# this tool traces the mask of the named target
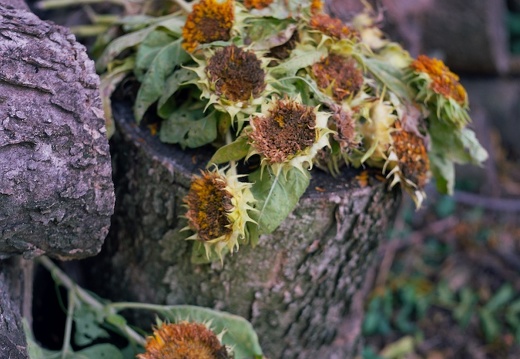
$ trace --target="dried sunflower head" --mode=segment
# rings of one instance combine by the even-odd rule
[[[393,141],[391,134],[394,128],[394,124],[398,117],[394,106],[390,101],[386,101],[382,98],[367,101],[359,111],[358,130],[361,134],[365,154],[361,162],[368,161],[368,163],[379,167],[386,159],[386,154]]]
[[[363,74],[357,63],[353,58],[349,58],[336,54],[329,54],[326,58],[319,62],[312,65],[311,70],[312,76],[321,90],[339,103],[349,97],[353,97],[361,90],[364,80]]]
[[[263,166],[269,165],[277,174],[280,170],[294,167],[302,170],[311,168],[315,156],[321,148],[329,146],[328,135],[333,132],[327,128],[327,122],[330,114],[319,111],[317,107],[308,106],[302,103],[298,96],[294,99],[287,98],[281,99],[275,99],[265,104],[262,108],[262,113],[253,117],[251,121],[251,129],[248,134],[251,146],[248,157],[256,154],[260,155]]]
[[[203,324],[199,323],[181,322],[176,324],[170,323],[164,323],[154,330],[153,335],[147,338],[145,349],[145,353],[137,355],[137,359],[184,359],[188,358],[207,359],[227,359],[233,357],[226,346],[222,345],[219,337]]]
[[[382,172],[388,171],[387,177],[391,178],[390,187],[394,187],[397,183],[401,183],[402,187],[410,194],[418,209],[425,197],[424,188],[429,179],[430,173],[430,163],[426,147],[424,138],[413,132],[404,130],[401,126],[399,121],[397,121],[391,134],[393,142],[388,152],[389,154]]]
[[[196,83],[202,91],[201,98],[209,99],[208,106],[214,104],[216,109],[228,113],[233,120],[238,113],[243,115],[253,113],[263,100],[272,90],[268,83],[269,77],[266,69],[268,60],[261,57],[254,51],[244,49],[235,45],[230,45],[205,52],[205,59],[195,59],[199,67],[191,68],[198,76]]]
[[[184,200],[187,207],[187,212],[185,216],[188,220],[188,226],[184,230],[191,230],[195,233],[187,239],[201,241],[206,250],[208,259],[211,253],[215,253],[221,258],[224,251],[231,251],[238,250],[239,242],[247,240],[246,228],[247,222],[253,222],[248,212],[254,210],[251,206],[255,201],[250,189],[251,184],[240,181],[233,167],[226,171],[217,169],[210,171],[202,171],[200,176],[194,176],[188,193]]]
[[[184,49],[188,52],[193,52],[199,44],[203,44],[221,40],[226,41],[231,38],[231,31],[234,23],[235,13],[235,5],[234,0],[226,0],[222,1],[214,0],[202,0],[193,6],[193,10],[188,16],[182,30],[183,44]]]
[[[455,74],[440,60],[428,57],[424,55],[420,55],[417,59],[412,62],[408,70],[407,79],[411,87],[417,89],[416,100],[421,101],[431,108],[432,108],[438,119],[451,123],[458,128],[461,128],[471,121],[468,112],[468,100],[466,91],[459,81],[459,77]]]

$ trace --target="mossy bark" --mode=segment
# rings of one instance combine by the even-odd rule
[[[366,270],[372,263],[374,251],[391,221],[399,200],[399,192],[389,192],[381,181],[361,189],[351,172],[345,173],[345,177],[335,179],[316,170],[308,190],[292,213],[274,233],[261,236],[258,247],[243,246],[235,255],[226,257],[223,265],[219,262],[208,265],[194,265],[189,261],[193,242],[184,240],[189,234],[180,231],[187,223],[178,217],[184,214],[183,199],[187,192],[192,174],[205,166],[209,154],[202,151],[182,151],[176,147],[162,144],[144,128],[139,128],[133,121],[130,106],[115,105],[114,112],[118,125],[118,132],[112,144],[116,183],[116,211],[110,233],[101,255],[88,261],[92,289],[112,299],[169,304],[191,304],[210,307],[240,315],[250,320],[257,331],[265,354],[270,358],[353,358],[358,348],[362,309],[362,301],[353,307],[353,299],[363,282]],[[140,325],[151,326],[153,318],[141,319]]]

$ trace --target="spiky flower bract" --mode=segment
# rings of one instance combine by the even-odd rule
[[[409,192],[417,207],[420,207],[422,202],[425,197],[423,190],[429,179],[430,171],[430,163],[424,139],[416,133],[404,130],[398,121],[397,121],[391,134],[393,142],[389,150],[389,154],[383,170],[384,172],[388,171],[388,176],[390,179],[390,187],[394,187],[397,183],[401,183],[404,189]]]
[[[369,164],[379,167],[387,158],[386,154],[390,146],[393,142],[391,134],[394,128],[394,124],[398,117],[396,113],[396,109],[390,101],[383,100],[383,96],[366,103],[359,113],[360,119],[358,122],[358,130],[361,134],[363,139],[363,145],[365,149],[363,158],[361,162],[368,161]]]
[[[147,338],[145,349],[145,353],[137,355],[137,359],[185,359],[189,358],[198,359],[228,359],[232,358],[226,346],[222,345],[217,335],[203,324],[199,323],[182,322],[178,323],[162,323],[159,327],[154,330],[153,335]]]
[[[308,106],[302,103],[299,97],[294,99],[286,98],[273,100],[262,106],[262,113],[253,117],[250,123],[252,129],[249,133],[251,147],[248,157],[256,154],[260,155],[263,167],[269,165],[276,174],[281,170],[293,167],[302,170],[311,168],[314,157],[321,148],[329,145],[328,136],[332,131],[327,128],[327,122],[330,114],[319,111],[317,107]]]
[[[212,171],[202,171],[200,176],[194,176],[188,193],[184,201],[187,207],[186,217],[188,221],[188,228],[195,233],[187,239],[192,240],[198,240],[204,245],[208,259],[213,252],[221,258],[224,251],[232,252],[239,249],[239,242],[247,242],[246,222],[253,222],[248,212],[254,210],[251,205],[255,200],[250,190],[251,184],[240,181],[235,169],[232,167],[226,172],[217,168]]]
[[[220,40],[225,41],[231,39],[231,30],[234,24],[235,8],[234,0],[226,0],[222,1],[214,0],[202,0],[193,6],[193,10],[188,16],[182,30],[183,44],[184,49],[188,52],[193,52],[199,44],[209,43]]]
[[[417,90],[416,100],[424,102],[427,106],[431,107],[438,119],[445,121],[461,128],[471,121],[468,112],[468,103],[467,94],[464,88],[460,83],[457,75],[450,71],[448,67],[440,60],[434,58],[430,58],[424,55],[421,55],[411,63],[407,77],[410,85]]]

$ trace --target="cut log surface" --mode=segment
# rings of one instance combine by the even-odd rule
[[[99,256],[88,260],[92,290],[112,299],[169,304],[188,304],[211,307],[237,314],[250,320],[257,331],[265,354],[270,358],[353,358],[358,348],[362,313],[362,300],[353,306],[354,297],[364,280],[367,267],[371,265],[375,249],[391,221],[400,197],[398,192],[389,192],[382,182],[361,189],[352,172],[347,178],[335,179],[314,169],[310,187],[293,212],[273,234],[261,236],[258,247],[242,246],[237,254],[226,257],[223,265],[219,262],[209,265],[194,265],[189,261],[193,242],[184,240],[189,233],[179,232],[187,223],[178,217],[186,212],[182,201],[189,188],[191,176],[205,166],[209,156],[203,151],[182,151],[176,147],[163,144],[135,124],[129,105],[115,104],[114,114],[119,127],[112,145],[115,170],[117,206],[112,227],[104,249]],[[139,324],[149,328],[154,320],[144,321]]]
[[[98,87],[99,79],[84,49],[66,29],[40,20],[33,13],[0,3],[0,258],[18,254],[31,258],[43,254],[62,259],[84,258],[98,253],[108,231],[114,204],[114,196],[111,175],[110,157]]]

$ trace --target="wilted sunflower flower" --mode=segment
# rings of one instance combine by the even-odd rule
[[[369,158],[364,158],[362,162],[367,161],[370,165],[379,166],[383,164],[387,157],[386,153],[393,142],[391,134],[394,128],[394,124],[398,117],[395,107],[390,101],[384,101],[380,98],[372,101],[367,101],[359,111],[360,120],[358,123],[358,130],[362,136],[363,140],[363,145],[365,149],[365,155]]]
[[[329,104],[328,106],[333,113],[329,118],[327,127],[334,131],[332,135],[331,144],[330,148],[325,148],[321,149],[316,157],[316,163],[318,167],[328,171],[333,175],[339,174],[341,166],[350,162],[349,156],[352,151],[359,146],[360,142],[359,135],[356,130],[355,123],[352,110],[337,104]]]
[[[265,8],[272,4],[274,0],[244,0],[244,6],[248,9],[255,9],[260,10]]]
[[[226,0],[222,1],[214,0],[202,0],[193,6],[193,10],[188,16],[182,31],[182,36],[184,40],[183,45],[184,49],[188,52],[193,52],[198,45],[221,40],[226,41],[231,38],[231,30],[234,23],[235,5],[233,0]]]
[[[450,71],[448,67],[440,60],[428,57],[424,55],[420,55],[417,59],[412,62],[407,77],[411,86],[417,89],[416,100],[422,101],[435,109],[437,118],[452,123],[460,128],[467,124],[470,120],[468,112],[468,100],[466,92],[464,88],[460,83],[457,75]]]
[[[349,97],[355,96],[360,91],[364,81],[363,73],[359,68],[356,61],[352,58],[347,58],[337,54],[331,54],[311,67],[312,74],[318,85],[324,92],[330,95],[335,101],[340,102]]]
[[[251,122],[251,130],[248,134],[251,144],[251,148],[247,157],[257,154],[261,157],[262,165],[270,165],[276,174],[283,168],[295,167],[303,171],[304,167],[311,168],[314,157],[321,148],[329,145],[328,136],[332,131],[326,127],[330,114],[319,111],[317,107],[308,106],[302,103],[298,96],[296,99],[275,99],[262,106],[262,113],[254,116]]]
[[[191,69],[196,72],[199,78],[196,83],[202,91],[201,97],[209,99],[208,105],[213,103],[218,110],[229,113],[232,119],[240,112],[249,114],[255,111],[257,106],[262,103],[262,99],[270,89],[267,84],[265,67],[267,60],[259,58],[255,52],[245,50],[235,45],[231,45],[207,52],[207,60],[194,59],[200,67]]]
[[[239,181],[239,176],[234,174],[235,170],[232,166],[227,172],[217,169],[213,171],[202,171],[200,176],[194,176],[188,193],[184,200],[187,206],[186,218],[188,219],[188,226],[184,229],[190,229],[196,233],[187,239],[201,241],[204,245],[207,256],[213,251],[220,257],[226,248],[231,252],[239,247],[239,240],[246,240],[246,224],[253,221],[247,212],[254,209],[249,205],[254,202],[254,198],[250,190],[251,184]]]
[[[176,324],[164,323],[154,330],[153,335],[147,338],[145,349],[145,353],[137,355],[137,359],[184,359],[188,358],[207,359],[225,359],[232,358],[226,346],[222,345],[219,337],[215,334],[203,324],[199,323],[181,322]]]
[[[395,129],[391,134],[393,142],[390,148],[388,158],[385,164],[383,171],[389,170],[388,178],[392,178],[390,183],[390,187],[394,187],[397,183],[401,183],[404,189],[409,192],[418,209],[425,196],[423,190],[429,179],[429,172],[430,166],[429,159],[424,139],[415,133],[402,129],[398,120],[395,124]]]
[[[312,29],[317,30],[325,35],[337,40],[342,39],[355,39],[359,38],[359,33],[345,24],[338,18],[332,18],[329,14],[314,12],[310,20],[309,24]]]

